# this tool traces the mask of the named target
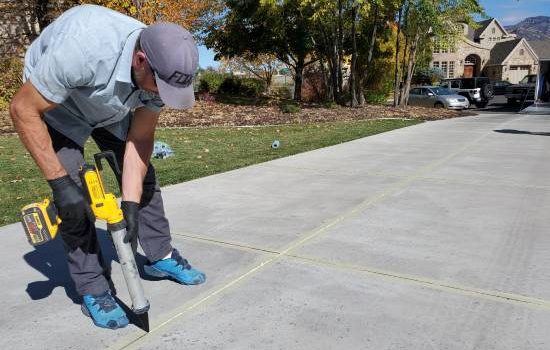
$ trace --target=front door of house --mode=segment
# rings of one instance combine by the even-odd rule
[[[464,72],[463,77],[466,78],[472,78],[474,75],[474,66],[472,65],[465,65],[464,68]]]

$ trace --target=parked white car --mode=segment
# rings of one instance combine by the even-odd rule
[[[409,105],[414,105],[427,107],[444,108],[461,110],[469,108],[470,104],[467,98],[463,96],[455,94],[448,89],[437,86],[426,86],[422,87],[416,87],[411,89],[409,97]]]

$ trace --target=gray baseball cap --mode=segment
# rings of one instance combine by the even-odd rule
[[[140,44],[154,73],[160,97],[166,105],[173,108],[182,109],[190,108],[194,106],[193,78],[198,66],[198,50],[192,35],[182,27],[173,23],[163,22],[159,22],[146,27],[142,32],[140,38]]]

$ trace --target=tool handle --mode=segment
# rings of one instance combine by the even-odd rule
[[[103,170],[102,159],[106,159],[109,163],[111,167],[111,168],[117,177],[121,175],[120,167],[119,166],[115,155],[113,151],[110,150],[102,152],[98,153],[97,152],[94,156],[95,163],[98,170],[101,171]]]

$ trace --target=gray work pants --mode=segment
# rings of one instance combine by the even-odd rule
[[[172,251],[171,239],[168,221],[165,216],[160,188],[156,179],[154,167],[150,164],[144,181],[139,213],[139,242],[145,254],[149,261],[154,261],[162,259]],[[87,294],[98,295],[109,289],[108,278],[109,272],[105,265],[97,239],[95,225],[90,221],[83,227],[79,237],[86,239],[76,248],[64,243],[70,274],[75,284],[77,292],[82,296]],[[48,130],[52,139],[54,150],[67,172],[78,185],[82,186],[79,174],[79,169],[84,163],[83,148],[49,126]],[[122,170],[125,142],[117,138],[106,130],[101,128],[93,130],[92,137],[102,151],[111,150],[115,153],[118,163]],[[61,224],[59,233],[64,237]]]

